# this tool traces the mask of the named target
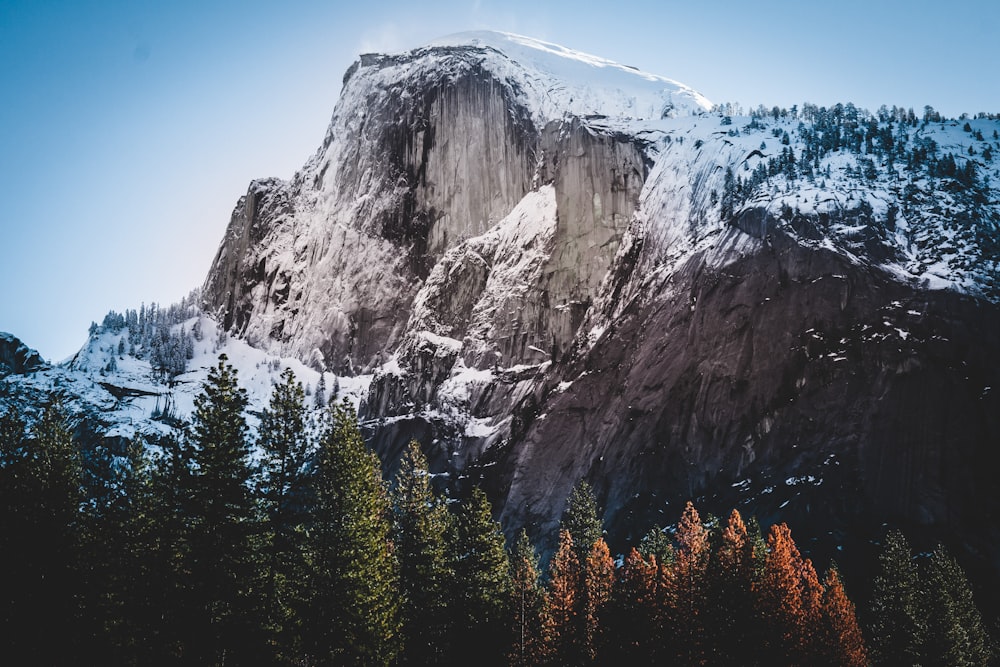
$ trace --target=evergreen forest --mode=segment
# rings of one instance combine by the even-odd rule
[[[580,482],[568,499],[553,553],[540,555],[524,530],[508,541],[484,491],[474,487],[453,498],[438,490],[419,443],[412,442],[392,480],[384,480],[380,460],[366,445],[350,403],[313,407],[290,369],[284,372],[254,434],[248,426],[247,396],[224,354],[196,397],[194,415],[180,438],[80,447],[56,396],[31,420],[11,409],[0,417],[0,554],[5,565],[0,600],[0,654],[9,665],[864,665],[871,664],[986,665],[995,650],[965,572],[945,549],[916,555],[901,532],[889,530],[872,565],[871,597],[858,607],[835,564],[818,567],[799,550],[787,524],[764,527],[734,510],[725,520],[701,515],[690,502],[670,529],[653,528],[641,542],[616,556],[605,543],[598,504],[587,482]]]

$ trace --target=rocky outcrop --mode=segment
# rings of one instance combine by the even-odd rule
[[[29,373],[45,367],[45,363],[38,352],[26,346],[21,340],[9,333],[0,332],[0,375]]]
[[[465,366],[483,368],[542,362],[560,358],[568,351],[634,213],[647,171],[641,144],[628,138],[602,133],[576,121],[549,124],[541,136],[540,162],[535,181],[547,183],[524,197],[511,214],[486,233],[464,241],[443,255],[418,293],[407,329],[415,335],[400,348],[400,358],[409,364],[414,341],[426,346],[425,331],[459,342]]]

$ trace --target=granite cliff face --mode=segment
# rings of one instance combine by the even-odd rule
[[[496,32],[453,37],[403,55],[364,55],[345,75],[343,93],[320,150],[291,181],[256,181],[238,204],[203,291],[207,307],[229,331],[253,344],[368,383],[361,417],[389,472],[409,438],[420,438],[436,472],[448,473],[457,492],[471,479],[487,485],[510,532],[526,525],[537,536],[550,535],[571,486],[584,477],[597,489],[611,537],[633,540],[651,525],[675,521],[681,502],[693,497],[715,512],[738,506],[764,518],[830,525],[829,543],[887,520],[924,527],[961,542],[1000,569],[1000,536],[995,529],[1000,495],[991,480],[999,438],[1000,311],[998,304],[998,196],[986,178],[996,167],[982,156],[998,121],[976,118],[967,123],[866,114],[850,105],[743,115],[729,108],[709,112],[706,100],[680,84],[545,43]]]
[[[225,325],[256,345],[280,342],[283,350],[342,372],[373,367],[398,344],[417,285],[449,244],[480,232],[507,213],[529,188],[533,151],[528,143],[530,120],[505,114],[507,103],[499,83],[458,52],[449,59],[452,69],[429,69],[419,92],[396,84],[409,64],[407,58],[365,57],[345,78],[345,96],[354,103],[339,105],[323,147],[291,183],[274,180],[255,182],[238,206],[205,286],[206,304],[222,314]]]
[[[646,169],[640,142],[631,137],[600,134],[572,119],[548,119],[532,101],[533,74],[492,47],[473,40],[467,44],[434,46],[401,56],[364,56],[346,73],[343,92],[322,147],[290,183],[274,179],[255,181],[237,207],[203,290],[207,307],[220,315],[225,326],[255,345],[270,346],[343,373],[370,369],[384,361],[401,341],[412,302],[421,283],[447,251],[492,229],[535,187],[553,182],[564,225],[557,232],[558,253],[551,261],[539,293],[549,293],[555,305],[572,302],[559,323],[525,323],[532,344],[550,336],[565,346],[592,290],[599,282],[637,200]],[[594,259],[593,269],[579,275],[577,264]],[[597,100],[591,109],[601,112],[608,102]],[[515,337],[525,333],[517,327],[503,334]]]

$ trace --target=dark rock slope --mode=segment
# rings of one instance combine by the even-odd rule
[[[5,375],[9,373],[22,374],[38,370],[45,367],[45,363],[37,351],[27,347],[21,340],[9,333],[0,332],[0,375]]]
[[[995,527],[1000,501],[994,474],[1000,464],[1000,400],[991,387],[1000,366],[1000,311],[994,306],[957,293],[914,290],[830,251],[805,248],[782,234],[754,254],[719,268],[696,256],[651,288],[652,298],[627,306],[596,345],[559,370],[572,384],[523,409],[531,421],[524,435],[500,456],[498,484],[507,523],[537,525],[542,535],[550,530],[575,479],[590,479],[608,509],[605,517],[614,537],[635,541],[648,526],[674,520],[685,500],[695,497],[716,514],[736,505],[767,518],[788,520],[801,528],[845,531],[875,529],[882,521],[942,528],[962,536],[972,550],[995,557],[999,536]]]

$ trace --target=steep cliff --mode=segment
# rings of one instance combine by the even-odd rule
[[[204,287],[205,304],[228,328],[254,344],[306,358],[313,364],[346,373],[370,368],[384,361],[400,341],[415,293],[432,268],[449,249],[494,227],[533,187],[555,180],[565,217],[576,216],[577,184],[594,191],[579,231],[563,230],[562,236],[601,231],[590,241],[603,247],[621,235],[644,176],[643,159],[631,138],[595,137],[573,120],[561,123],[565,103],[595,115],[620,114],[622,108],[660,115],[705,107],[701,97],[675,83],[603,61],[584,62],[571,51],[553,58],[587,70],[607,69],[621,86],[608,96],[574,95],[545,66],[552,58],[533,63],[512,56],[542,49],[544,42],[523,44],[510,35],[476,33],[404,54],[363,56],[345,75],[343,92],[320,150],[289,183],[273,179],[255,182],[238,205]],[[574,277],[558,277],[560,266],[578,258],[566,254],[552,266],[554,297],[578,304],[601,278],[600,272],[585,276],[583,292]],[[563,345],[573,333],[560,324],[557,335]],[[574,304],[567,317],[579,317],[582,309]]]
[[[535,40],[495,32],[454,36],[402,55],[364,55],[346,74],[343,92],[320,150],[291,181],[257,181],[239,203],[204,288],[206,304],[229,330],[252,343],[345,376],[370,375],[361,411],[370,440],[391,471],[408,438],[421,439],[433,466],[459,492],[468,481],[482,481],[499,503],[509,532],[525,525],[538,537],[550,536],[570,487],[584,477],[597,488],[611,537],[621,541],[676,518],[678,504],[695,497],[717,512],[736,505],[765,518],[831,526],[828,543],[888,520],[918,525],[954,538],[1000,567],[1000,534],[995,529],[1000,497],[990,477],[1000,432],[995,387],[1000,373],[1000,210],[992,143],[1000,122],[989,118],[944,121],[882,110],[876,115],[845,105],[766,111],[715,110],[698,94],[675,82]]]

